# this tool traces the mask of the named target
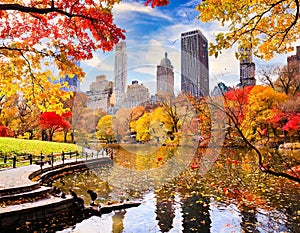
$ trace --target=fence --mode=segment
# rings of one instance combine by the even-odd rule
[[[0,155],[0,170],[1,168],[10,167],[15,168],[18,166],[27,165],[31,165],[34,163],[40,165],[41,169],[46,164],[53,166],[54,163],[58,161],[62,162],[64,164],[66,160],[74,159],[77,162],[78,159],[86,159],[84,160],[92,159],[96,159],[104,157],[109,157],[113,160],[113,153],[114,153],[113,149],[109,148],[104,148],[99,151],[94,151],[86,149],[83,149],[82,154],[77,151],[64,152],[64,151],[60,153],[53,153],[46,155],[41,153],[40,155],[34,155],[30,154],[22,155],[17,155],[9,157],[5,155],[1,157]]]

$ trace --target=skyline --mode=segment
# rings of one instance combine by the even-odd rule
[[[171,1],[169,5],[165,7],[152,8],[144,6],[144,1],[135,1],[127,0],[115,5],[114,11],[115,21],[118,26],[126,30],[126,39],[128,62],[128,76],[127,85],[136,80],[148,87],[151,94],[156,94],[156,68],[166,51],[174,67],[174,75],[175,93],[180,92],[180,77],[181,73],[180,48],[180,35],[185,32],[200,29],[209,42],[213,42],[215,34],[225,30],[218,22],[214,23],[203,23],[196,19],[198,13],[195,8],[199,1],[192,0],[187,2],[185,1]],[[235,85],[239,83],[239,62],[235,57],[236,46],[232,49],[222,51],[222,55],[217,58],[209,57],[209,67],[210,91],[219,82],[223,82],[230,86]],[[108,80],[113,80],[114,60],[114,52],[103,53],[99,50],[90,61],[82,61],[83,70],[86,72],[86,77],[81,85],[81,90],[87,91],[90,83],[95,80],[97,75],[106,75]],[[262,66],[267,65],[273,66],[281,65],[285,65],[287,57],[295,52],[277,56],[273,59],[267,62],[258,59],[254,57],[254,61],[258,71]],[[258,72],[255,73],[257,78]]]

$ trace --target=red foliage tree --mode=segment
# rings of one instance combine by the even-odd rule
[[[14,134],[8,127],[1,125],[0,126],[0,137],[13,137],[14,135]]]
[[[145,3],[145,5],[150,5],[150,3],[152,7],[160,6],[164,6],[169,4],[169,0],[147,0]]]
[[[291,114],[288,118],[287,122],[286,123],[282,128],[283,130],[290,131],[292,130],[297,131],[300,129],[300,113],[293,113],[295,114]]]
[[[71,116],[69,115],[72,113],[66,113],[62,115],[62,116],[54,112],[44,112],[40,117],[40,122],[39,122],[42,129],[43,130],[48,130],[49,134],[49,140],[52,141],[53,139],[53,135],[56,131],[61,130],[67,130],[71,128],[71,125],[69,121],[67,120],[66,119]],[[44,137],[43,140],[45,139]]]
[[[254,86],[247,86],[241,89],[236,89],[229,91],[224,94],[224,98],[226,111],[232,114],[232,116],[236,116],[234,118],[236,124],[240,125],[244,119],[246,108],[248,101],[249,94],[253,87]]]

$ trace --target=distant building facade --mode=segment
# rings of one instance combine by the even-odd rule
[[[229,88],[222,82],[221,82],[216,85],[211,93],[211,96],[221,96],[227,92],[228,92]]]
[[[170,60],[169,60],[167,56],[167,51],[165,54],[165,57],[161,60],[160,65],[157,66],[157,95],[161,97],[166,97],[166,96],[170,97],[174,97],[174,76],[173,67]]]
[[[181,91],[184,93],[189,93],[196,97],[201,96],[205,96],[209,95],[209,75],[208,52],[208,42],[205,36],[201,32],[200,30],[193,30],[195,31],[186,32],[181,34]]]
[[[114,85],[115,105],[115,109],[117,110],[121,108],[124,100],[126,90],[127,80],[127,60],[126,47],[126,43],[123,41],[115,45],[115,54],[114,75]]]
[[[242,54],[242,58],[240,61],[240,86],[252,86],[256,85],[255,72],[255,64],[252,60],[252,51],[249,49],[244,49],[240,48],[238,52]]]
[[[89,99],[88,107],[89,107],[94,110],[97,109],[101,109],[105,111],[107,113],[110,107],[110,99],[112,94],[113,88],[113,83],[110,81],[106,80],[106,76],[104,75],[98,75],[100,76],[96,76],[96,81],[91,83],[90,88],[90,90],[86,93]]]
[[[294,78],[298,80],[300,80],[300,46],[297,46],[296,49],[296,55],[294,55],[287,57],[287,62],[288,72],[290,72],[292,73]]]
[[[140,105],[144,103],[149,101],[150,96],[148,88],[146,88],[143,84],[139,84],[138,81],[132,81],[132,84],[127,87],[126,97],[125,97],[123,106],[126,108],[132,108]]]

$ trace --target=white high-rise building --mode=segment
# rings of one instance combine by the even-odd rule
[[[126,47],[126,43],[123,41],[118,43],[115,47],[115,56],[114,77],[114,84],[115,104],[115,109],[116,111],[121,108],[125,97],[126,88],[127,84],[127,60]]]

